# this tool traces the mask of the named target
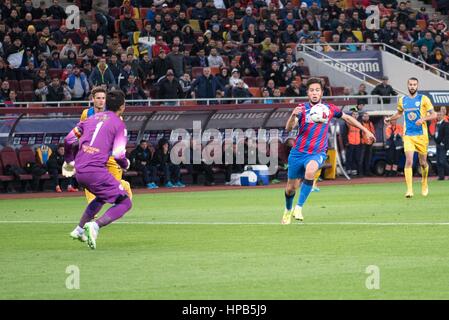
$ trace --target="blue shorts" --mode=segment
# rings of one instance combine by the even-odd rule
[[[304,179],[306,166],[307,166],[309,162],[313,160],[317,162],[319,169],[323,165],[327,157],[325,153],[319,153],[311,154],[300,152],[295,149],[292,149],[288,158],[288,179]]]

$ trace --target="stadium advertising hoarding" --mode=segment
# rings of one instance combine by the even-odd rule
[[[342,51],[326,52],[325,54],[341,63],[340,64],[330,59],[322,58],[322,60],[334,66],[344,72],[348,72],[357,76],[357,72],[350,68],[352,68],[376,78],[381,78],[383,75],[382,58],[381,51],[360,51],[354,52]],[[321,58],[321,55],[315,54]]]
[[[445,106],[449,106],[449,90],[441,91],[435,90],[437,91],[421,91],[419,92],[429,97],[433,105],[438,107]]]

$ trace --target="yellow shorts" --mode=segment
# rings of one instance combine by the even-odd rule
[[[122,185],[126,191],[131,200],[132,198],[132,194],[131,187],[128,181],[122,180],[122,176],[123,172],[121,168],[117,163],[113,157],[110,157],[107,162],[106,166],[108,170],[113,176],[116,180],[121,182]],[[88,190],[85,190],[85,193],[88,204],[89,203],[94,199],[95,199],[95,195],[91,194]]]
[[[404,145],[404,152],[418,152],[418,153],[427,155],[427,150],[429,142],[428,137],[424,135],[421,135],[417,136],[405,136],[403,137]]]

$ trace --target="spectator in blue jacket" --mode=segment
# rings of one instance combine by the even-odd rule
[[[79,66],[75,66],[73,71],[71,75],[66,79],[66,82],[70,91],[72,97],[72,101],[78,101],[85,100],[88,96],[90,88],[87,77],[84,73],[81,72]]]
[[[220,91],[224,91],[224,89],[216,77],[211,74],[211,70],[208,66],[203,69],[203,75],[195,79],[192,84],[192,97],[197,99],[206,98],[215,98],[217,90]],[[206,101],[199,101],[198,104],[206,104]]]

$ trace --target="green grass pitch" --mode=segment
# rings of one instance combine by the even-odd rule
[[[430,195],[424,199],[419,193],[419,183],[415,183],[415,198],[404,199],[404,183],[333,186],[323,186],[320,193],[312,193],[304,209],[305,223],[280,226],[284,203],[283,189],[252,189],[187,193],[148,194],[135,196],[133,209],[119,222],[101,230],[95,251],[88,249],[85,244],[69,239],[69,233],[76,224],[85,205],[84,198],[12,200],[0,200],[0,299],[284,299],[449,299],[449,186],[448,182],[432,181],[430,185]],[[66,272],[68,266],[76,266],[80,273],[80,289],[66,289],[66,281],[71,275]],[[380,289],[368,289],[366,283],[371,274],[366,273],[368,266],[378,266]]]

